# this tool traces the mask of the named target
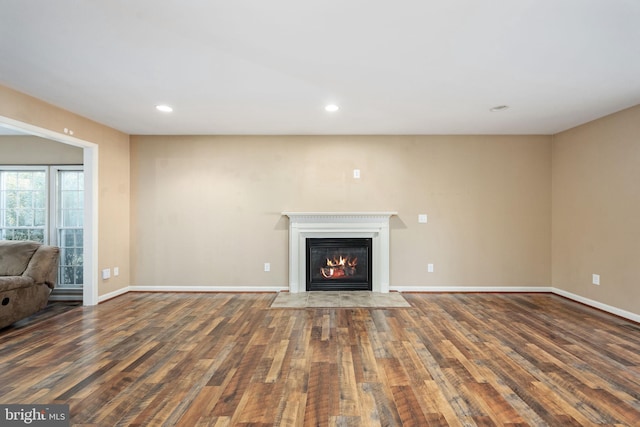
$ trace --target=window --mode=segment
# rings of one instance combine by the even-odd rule
[[[82,166],[40,166],[36,167],[20,166],[0,166],[0,239],[9,240],[32,240],[60,247],[60,255],[59,272],[57,289],[82,289],[83,279],[83,258],[84,176]]]
[[[32,240],[47,243],[47,174],[45,170],[26,169],[0,170],[0,238],[4,240]]]
[[[60,268],[59,279],[60,287],[77,288],[81,289],[83,282],[83,248],[84,190],[83,170],[76,168],[58,167],[54,169],[56,177],[56,184],[55,189],[56,195],[54,204],[55,208],[50,211],[56,216],[51,222],[56,224],[55,229],[55,237],[56,245],[60,247]]]

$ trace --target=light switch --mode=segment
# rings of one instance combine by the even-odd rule
[[[427,223],[427,214],[419,214],[418,217],[418,222],[421,223]]]
[[[110,278],[111,276],[111,272],[110,268],[107,268],[102,270],[102,279],[105,280]]]
[[[360,177],[360,170],[358,169],[354,169],[353,172],[353,178],[355,179],[359,179]]]

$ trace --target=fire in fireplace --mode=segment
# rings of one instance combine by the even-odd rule
[[[324,290],[372,290],[372,238],[306,238],[306,272],[307,282],[306,287],[307,291]]]

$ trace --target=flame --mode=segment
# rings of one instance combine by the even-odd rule
[[[356,266],[358,262],[358,257],[349,258],[341,255],[333,258],[326,258],[326,267],[321,267],[320,271],[322,276],[327,279],[333,279],[353,275]]]
[[[332,260],[328,258],[326,263],[327,267],[343,267],[347,264],[349,259],[342,256],[339,256],[339,258],[333,258]],[[357,259],[356,257],[356,261],[357,263]]]

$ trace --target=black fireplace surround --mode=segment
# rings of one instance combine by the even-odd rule
[[[306,238],[306,291],[353,290],[372,290],[372,238]]]

